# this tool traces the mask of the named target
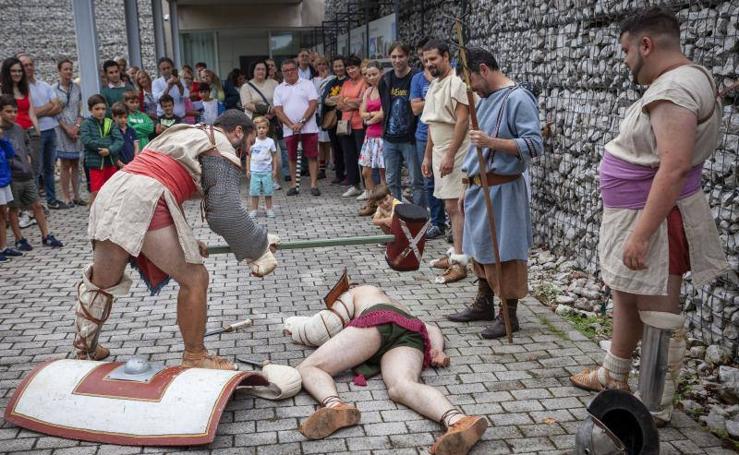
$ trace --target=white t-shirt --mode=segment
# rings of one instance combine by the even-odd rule
[[[275,89],[273,102],[274,106],[281,106],[286,116],[294,123],[300,121],[308,108],[310,101],[318,101],[318,94],[312,82],[308,80],[300,79],[294,84],[282,83]],[[319,131],[314,115],[310,115],[307,120],[301,131],[303,133],[318,133]],[[285,137],[292,136],[294,131],[285,124],[283,133]]]
[[[276,146],[274,140],[271,138],[267,137],[263,139],[257,138],[251,147],[250,152],[250,171],[253,173],[272,173],[272,166],[273,154],[276,153]]]
[[[213,99],[208,101],[202,101],[203,111],[203,117],[202,121],[208,125],[212,125],[218,117],[218,100]]]
[[[167,81],[163,77],[159,77],[152,82],[152,94],[157,104],[157,116],[163,116],[163,110],[158,100],[166,93],[172,96],[174,101],[174,115],[184,118],[186,114],[185,105],[185,97],[189,97],[189,91],[183,82],[184,92],[181,92],[179,86],[174,86],[168,89]]]

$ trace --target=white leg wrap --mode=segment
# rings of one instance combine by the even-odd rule
[[[631,368],[632,360],[618,357],[614,355],[609,351],[605,356],[602,367],[598,369],[598,379],[602,386],[607,386],[607,374],[613,379],[619,381],[626,382]]]
[[[467,255],[463,254],[450,254],[449,259],[450,264],[458,264],[464,267],[466,267],[469,261],[469,259]]]
[[[100,328],[109,316],[115,297],[127,295],[131,285],[131,280],[125,273],[118,284],[108,289],[100,289],[91,282],[92,270],[92,263],[84,269],[82,280],[78,285],[77,293],[78,297],[75,307],[76,321],[76,334],[74,342],[74,346],[78,349],[85,352],[94,352],[96,347]]]

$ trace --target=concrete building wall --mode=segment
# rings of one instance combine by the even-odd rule
[[[3,25],[0,29],[0,58],[6,58],[22,50],[34,56],[38,73],[41,79],[51,82],[57,80],[56,61],[61,57],[68,57],[77,62],[77,54],[71,0],[0,0],[0,7],[3,17]],[[113,58],[120,55],[127,56],[127,48],[123,0],[95,0],[96,20],[99,38],[99,54],[101,59]],[[154,43],[154,35],[150,0],[138,0],[142,56],[145,68],[151,72],[155,70]]]
[[[543,90],[539,98],[542,126],[548,125],[552,133],[546,140],[546,154],[532,163],[533,198],[532,209],[536,241],[546,245],[555,252],[575,258],[582,268],[598,274],[597,243],[602,210],[596,176],[604,145],[617,134],[619,123],[627,107],[639,97],[639,89],[633,85],[618,46],[618,24],[628,14],[645,4],[637,1],[587,0],[511,0],[504,2],[489,0],[468,0],[470,15],[465,17],[471,44],[486,47],[495,54],[504,71],[517,80],[538,83]],[[682,40],[686,54],[712,71],[721,90],[739,80],[739,0],[702,2],[690,1],[650,2],[648,4],[669,4],[681,20]],[[739,271],[739,174],[737,157],[739,146],[739,91],[724,98],[722,140],[713,157],[705,163],[703,181],[731,268]],[[723,277],[697,291],[687,282],[684,290],[692,335],[709,343],[722,343],[736,350],[739,339],[739,287]],[[400,0],[398,28],[401,39],[414,44],[422,35],[452,39],[452,15],[458,15],[464,2],[447,0]],[[345,2],[329,0],[325,11],[345,11]],[[386,7],[382,14],[392,13],[392,7]]]

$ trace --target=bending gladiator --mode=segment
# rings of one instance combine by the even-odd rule
[[[244,150],[254,140],[253,125],[242,111],[229,110],[217,119],[214,127],[185,125],[173,126],[152,141],[134,160],[119,171],[102,187],[90,210],[88,235],[93,245],[93,263],[86,267],[77,291],[75,348],[79,359],[101,360],[109,356],[109,350],[98,343],[100,328],[109,316],[115,298],[127,294],[132,280],[124,272],[128,263],[137,268],[152,294],[156,294],[172,277],[180,286],[177,302],[177,320],[184,342],[183,366],[222,369],[236,369],[228,360],[209,354],[203,343],[207,316],[207,292],[209,276],[201,258],[207,257],[207,247],[201,242],[197,241],[183,214],[182,204],[187,200],[202,196],[205,217],[210,228],[225,239],[239,262],[246,262],[254,276],[263,276],[271,272],[276,266],[267,232],[253,223],[241,205],[239,191],[241,161],[236,149]]]
[[[359,286],[343,293],[329,308],[311,317],[293,317],[286,320],[285,331],[291,335],[294,341],[311,346],[321,346],[298,366],[305,389],[323,406],[301,424],[300,432],[310,439],[322,439],[342,428],[357,425],[360,421],[360,410],[339,398],[333,376],[351,368],[356,374],[354,381],[356,385],[366,385],[365,378],[381,373],[391,400],[402,404],[429,418],[441,423],[448,430],[434,444],[431,450],[432,454],[466,454],[481,437],[488,425],[484,417],[466,416],[454,407],[438,390],[419,381],[421,370],[429,366],[448,366],[449,358],[443,353],[444,341],[440,330],[412,316],[405,307],[374,286]]]

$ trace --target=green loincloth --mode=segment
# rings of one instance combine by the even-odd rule
[[[417,332],[401,327],[394,323],[386,323],[373,326],[378,329],[381,337],[381,345],[377,352],[367,360],[353,369],[354,373],[369,378],[380,373],[382,356],[393,348],[404,346],[415,348],[424,354],[425,350],[423,337]],[[379,311],[390,311],[396,313],[406,319],[417,319],[398,308],[394,306],[385,304],[378,304],[365,309],[360,317]]]

